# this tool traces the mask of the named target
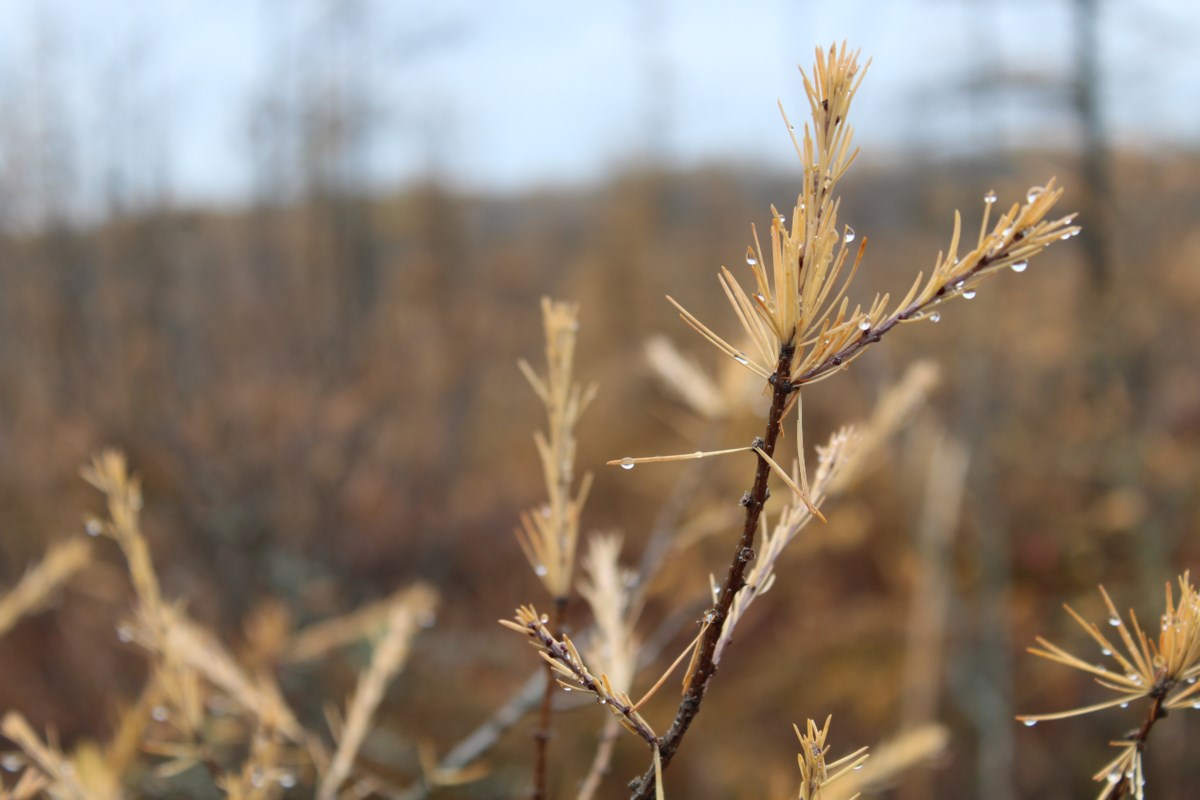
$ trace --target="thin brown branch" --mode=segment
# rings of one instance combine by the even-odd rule
[[[546,778],[549,743],[553,735],[552,726],[552,701],[557,685],[553,665],[546,663],[546,681],[541,704],[539,728],[534,735],[535,747],[534,786],[532,796],[535,800],[543,800],[546,796]],[[568,601],[566,597],[556,597],[554,602],[553,613],[550,622],[550,629],[556,639],[562,636],[566,606]]]
[[[772,470],[767,460],[760,456],[757,460],[754,487],[741,499],[746,511],[744,526],[715,606],[705,613],[705,621],[709,623],[706,633],[699,646],[698,654],[683,697],[671,727],[658,744],[662,771],[668,767],[690,725],[699,712],[709,682],[716,671],[714,658],[723,627],[736,595],[746,584],[745,577],[748,566],[754,557],[753,545],[762,511],[769,494],[768,485]],[[763,438],[754,443],[772,458],[781,430],[781,423],[791,395],[796,387],[788,379],[796,346],[790,342],[781,346],[775,371],[771,379],[772,401]],[[641,778],[631,782],[635,800],[649,800],[655,796],[656,778],[653,763]]]

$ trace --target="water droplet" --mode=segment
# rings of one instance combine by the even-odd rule
[[[85,525],[85,530],[88,536],[97,537],[103,532],[103,526],[99,521],[95,519],[88,519]]]
[[[537,564],[534,568],[535,574],[540,577],[548,575],[548,568],[543,564]]]
[[[1019,273],[1023,272],[1027,269],[1028,265],[1028,260],[1019,260],[1011,264],[1011,269],[1015,272]]]
[[[286,772],[279,774],[277,780],[281,787],[287,789],[293,788],[297,782],[296,778],[293,774]]]
[[[963,291],[962,295],[965,299],[969,300],[975,298],[978,292],[974,289],[968,289]]]
[[[853,769],[855,771],[860,771],[865,767],[865,763],[860,763],[856,765],[855,765]]]
[[[747,265],[751,266],[755,266],[759,263],[753,251],[748,251],[746,257],[746,261]]]
[[[636,465],[634,461],[631,457],[626,457],[620,460],[620,465],[622,469],[629,470],[633,469]]]
[[[1129,702],[1125,702],[1120,704],[1120,708],[1125,709],[1126,709],[1130,706]]]
[[[1108,622],[1110,626],[1117,627],[1121,625],[1121,621],[1119,617],[1115,615],[1109,616]]]
[[[1060,237],[1061,240],[1066,240],[1072,238],[1080,233],[1079,228],[1074,230],[1068,231],[1062,234]]]
[[[564,692],[572,692],[574,688],[567,686],[563,686],[565,687],[562,687]]]
[[[859,322],[858,327],[861,331],[869,331],[871,328],[871,322],[869,318],[864,318]]]
[[[9,753],[0,758],[0,767],[9,772],[15,772],[21,769],[24,762],[20,755],[13,753]]]
[[[934,311],[928,315],[929,320],[934,323],[940,322],[941,317],[940,312]]]
[[[995,203],[997,199],[997,196],[994,190],[989,190],[983,197],[985,203],[990,204],[988,205]]]
[[[1198,677],[1194,676],[1189,678],[1186,681],[1188,685],[1193,685],[1197,682],[1197,678]]]
[[[1023,720],[1023,724],[1027,727],[1033,727],[1037,725],[1037,720],[1031,719]]]
[[[852,242],[856,238],[856,234],[853,228],[849,226],[846,226],[844,234],[844,243],[848,243]]]
[[[1043,187],[1033,186],[1027,192],[1027,202],[1033,204],[1043,192]]]
[[[132,641],[134,637],[134,630],[132,626],[127,623],[123,623],[117,626],[117,633],[118,639],[122,642],[127,643]]]
[[[755,298],[758,302],[766,304],[766,297],[761,293],[756,293]]]
[[[605,705],[607,704],[607,700],[603,697],[601,696],[597,696],[597,703],[600,705]]]
[[[1200,710],[1200,701],[1198,701],[1192,704],[1192,708],[1195,709]]]
[[[744,353],[739,352],[734,355],[734,360],[743,365],[748,365],[748,359]]]
[[[539,621],[544,625],[548,624],[549,620],[549,615],[544,613],[539,617]]]
[[[1112,650],[1106,647],[1102,649],[1102,655],[1107,656],[1111,656],[1112,654]]]
[[[1106,781],[1110,784],[1114,784],[1118,782],[1121,778],[1121,774],[1119,770],[1115,770],[1107,774]]]

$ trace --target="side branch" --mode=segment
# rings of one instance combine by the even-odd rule
[[[762,511],[769,494],[768,484],[772,470],[767,460],[759,456],[757,463],[753,488],[740,500],[746,511],[744,526],[715,605],[704,615],[708,626],[699,645],[694,667],[687,680],[686,689],[671,727],[662,738],[659,747],[662,771],[667,768],[692,722],[699,712],[709,682],[716,671],[715,656],[725,621],[728,617],[736,594],[746,585],[745,575],[754,556],[753,544]],[[781,346],[775,371],[769,379],[772,390],[772,401],[763,438],[754,443],[773,459],[781,428],[781,423],[796,385],[788,380],[796,345],[789,343]],[[640,779],[636,779],[630,784],[634,800],[651,800],[655,795],[655,767],[653,763]]]
[[[1015,253],[1028,237],[1027,230],[1015,232],[1004,247],[981,256],[976,264],[968,271],[947,277],[931,295],[919,296],[903,308],[874,326],[863,329],[860,334],[843,347],[812,367],[792,377],[792,384],[797,387],[823,379],[848,364],[899,324],[920,319],[945,301],[955,296],[964,285],[986,273],[1003,267],[1004,263],[1013,259]],[[1067,229],[1069,235],[1073,229]]]

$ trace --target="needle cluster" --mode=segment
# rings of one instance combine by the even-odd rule
[[[1115,632],[1116,640],[1104,634],[1102,626],[1086,620],[1069,606],[1063,607],[1098,646],[1108,662],[1098,664],[1075,655],[1041,637],[1036,638],[1037,646],[1029,649],[1030,653],[1091,675],[1097,684],[1116,695],[1102,702],[1059,712],[1019,717],[1027,726],[1042,721],[1068,718],[1116,708],[1124,709],[1135,703],[1148,705],[1143,724],[1127,737],[1110,743],[1121,752],[1093,776],[1105,786],[1098,796],[1105,800],[1130,795],[1141,800],[1144,796],[1145,779],[1142,758],[1151,728],[1171,710],[1187,708],[1200,709],[1200,598],[1187,572],[1179,578],[1179,598],[1176,602],[1171,584],[1166,585],[1164,610],[1156,637],[1147,633],[1131,609],[1127,620],[1122,618],[1107,592],[1100,588],[1108,613],[1107,626]]]

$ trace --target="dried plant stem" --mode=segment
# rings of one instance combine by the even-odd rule
[[[604,777],[608,774],[614,745],[620,730],[620,724],[616,717],[609,717],[606,721],[591,765],[578,793],[576,800],[591,800],[595,794]]]
[[[546,796],[546,778],[549,743],[553,735],[552,726],[552,700],[558,686],[552,664],[546,663],[546,681],[541,703],[540,720],[538,729],[534,736],[535,740],[535,753],[534,786],[532,797],[536,800],[543,800]],[[555,597],[549,628],[557,639],[563,636],[563,625],[568,598],[564,596]]]
[[[1167,716],[1167,710],[1164,706],[1168,696],[1170,687],[1164,687],[1153,694],[1153,702],[1142,725],[1134,735],[1127,740],[1140,754],[1144,752],[1149,733],[1157,721]],[[1101,800],[1116,800],[1127,795],[1141,796],[1127,772],[1121,772],[1119,778],[1109,786],[1105,793],[1101,796]]]
[[[662,771],[668,767],[683,738],[700,709],[708,683],[716,671],[714,658],[724,625],[735,596],[745,585],[745,574],[754,555],[753,545],[763,507],[769,495],[768,485],[772,470],[769,462],[760,455],[758,459],[753,487],[741,500],[746,510],[745,524],[715,606],[706,614],[707,630],[699,646],[693,669],[688,677],[686,690],[671,727],[660,741],[658,750]],[[763,437],[754,444],[768,456],[773,458],[783,419],[796,386],[789,379],[796,346],[790,342],[780,347],[776,369],[770,380],[772,388],[772,400]],[[630,784],[635,800],[649,800],[656,795],[656,765],[652,764],[643,776]]]
[[[76,538],[53,546],[41,562],[25,574],[17,584],[0,597],[0,636],[4,635],[24,617],[41,609],[59,588],[90,560],[91,544],[84,539]]]

